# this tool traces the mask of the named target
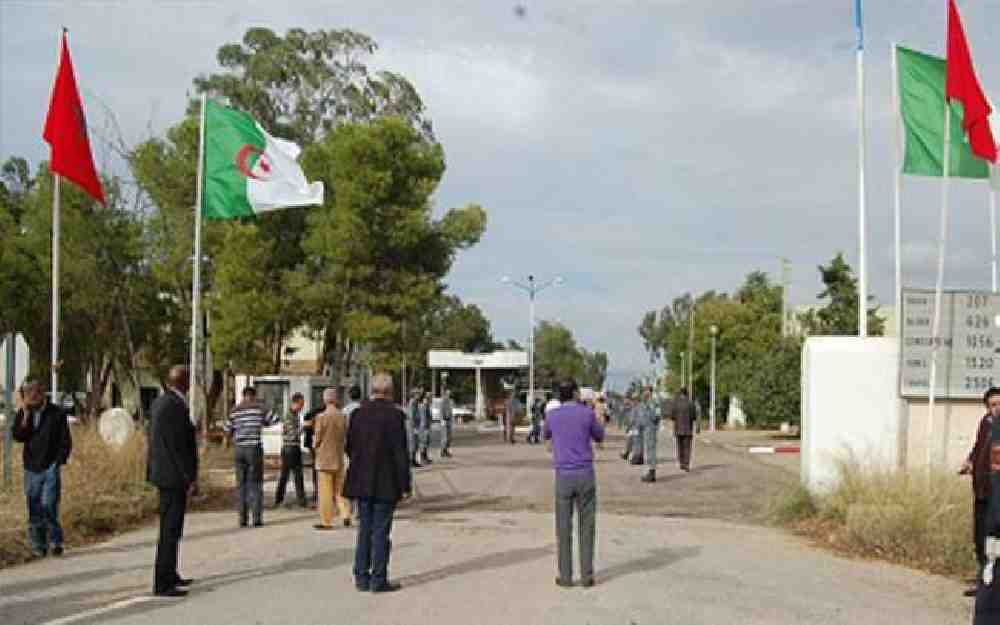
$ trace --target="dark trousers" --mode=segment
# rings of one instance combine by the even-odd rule
[[[990,586],[985,586],[982,582],[981,576],[978,585],[974,613],[973,625],[995,625],[1000,622],[1000,584],[997,580],[1000,575],[1000,565],[994,564],[994,583]]]
[[[555,505],[556,531],[558,547],[558,567],[560,579],[565,582],[571,582],[573,578],[573,556],[572,547],[574,510],[577,514],[579,527],[579,544],[581,577],[585,580],[593,578],[594,572],[593,562],[596,538],[596,517],[597,505],[595,476],[591,475],[562,477],[557,475],[555,485]]]
[[[679,464],[682,469],[690,468],[693,439],[693,435],[677,435],[676,439],[677,455]]]
[[[238,508],[240,526],[247,525],[249,512],[252,512],[254,525],[262,524],[263,472],[263,451],[261,447],[237,446],[235,454],[235,466],[239,497]]]
[[[301,448],[297,446],[283,446],[281,453],[281,471],[275,495],[275,505],[279,505],[283,502],[290,473],[294,476],[297,500],[301,507],[306,507],[306,501]]]
[[[62,547],[64,538],[59,518],[59,505],[61,497],[61,470],[58,463],[54,463],[47,469],[40,472],[24,470],[24,490],[28,509],[29,527],[29,538],[32,550],[39,553],[47,553],[50,540],[53,546]]]
[[[987,516],[989,508],[989,499],[974,499],[974,537],[976,558],[980,569],[986,564],[985,547]]]
[[[160,510],[159,533],[155,559],[154,574],[154,592],[162,592],[174,588],[179,578],[177,569],[179,542],[183,534],[184,519],[186,510],[187,494],[184,489],[159,489],[159,506]]]
[[[396,503],[367,498],[357,500],[359,523],[354,569],[355,580],[360,585],[370,585],[373,589],[388,582],[388,568],[391,551],[391,531]]]
[[[538,420],[533,420],[531,430],[527,438],[527,442],[537,444],[541,442],[541,422]]]

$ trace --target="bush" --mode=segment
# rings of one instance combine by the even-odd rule
[[[784,494],[772,507],[772,517],[776,522],[790,526],[839,550],[853,555],[883,559],[943,575],[964,576],[972,574],[975,566],[972,542],[971,493],[968,483],[947,472],[936,472],[929,478],[925,471],[910,472],[867,467],[856,461],[842,461],[838,466],[839,483],[831,492],[821,495],[811,494],[801,486]]]
[[[67,546],[83,544],[136,525],[155,514],[158,504],[155,490],[145,483],[146,444],[142,434],[135,434],[118,450],[106,444],[93,427],[73,428],[74,448],[70,461],[62,471],[62,498],[60,504],[60,514]],[[25,560],[31,553],[27,538],[27,512],[23,492],[23,478],[20,456],[18,452],[14,459],[14,481],[12,489],[0,492],[0,568]],[[20,445],[15,445],[15,451],[20,452]]]

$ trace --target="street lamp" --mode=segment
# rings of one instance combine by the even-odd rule
[[[529,323],[528,348],[529,370],[529,389],[527,399],[527,406],[533,405],[534,393],[534,343],[535,313],[535,296],[550,286],[558,286],[564,283],[563,278],[558,276],[542,284],[536,283],[534,275],[528,275],[526,284],[518,282],[507,276],[501,278],[502,283],[518,288],[528,293],[529,297]]]
[[[716,347],[717,337],[719,329],[716,325],[710,325],[711,343],[711,358],[710,415],[710,431],[716,431]]]

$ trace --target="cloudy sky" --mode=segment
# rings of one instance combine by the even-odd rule
[[[792,260],[792,302],[811,303],[819,290],[816,266],[841,249],[857,265],[857,164],[853,0],[686,0],[581,2],[522,0],[524,16],[516,16],[513,2],[312,1],[272,2],[206,0],[86,1],[0,0],[0,160],[16,154],[36,162],[48,155],[40,136],[54,68],[59,26],[69,26],[74,59],[92,126],[102,106],[116,112],[127,140],[135,143],[179,120],[194,76],[216,70],[215,51],[222,43],[238,41],[248,27],[352,28],[373,36],[381,47],[370,64],[405,74],[421,92],[447,155],[448,169],[436,198],[437,211],[475,201],[488,209],[490,221],[483,243],[460,257],[449,280],[455,294],[486,309],[498,337],[523,339],[528,326],[525,298],[500,282],[500,276],[565,277],[565,285],[541,295],[538,316],[567,323],[585,347],[610,353],[612,381],[620,386],[649,365],[635,329],[643,313],[689,290],[731,290],[754,268],[780,277],[780,256]],[[878,0],[866,13],[870,281],[873,293],[888,306],[893,300],[892,194],[893,118],[890,102],[890,41],[938,54],[944,50],[946,0]],[[953,184],[954,205],[947,282],[952,287],[989,287],[988,199],[983,185]],[[903,199],[904,281],[913,286],[933,286],[940,186],[928,180],[906,180]],[[1000,102],[1000,3],[984,0],[959,1],[981,80]]]

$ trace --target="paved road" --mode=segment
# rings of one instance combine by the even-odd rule
[[[842,559],[814,549],[783,532],[752,523],[760,514],[764,495],[795,476],[790,472],[718,447],[700,446],[696,452],[702,470],[682,476],[669,465],[673,454],[667,438],[657,485],[638,484],[639,470],[617,459],[614,441],[600,454],[598,584],[594,589],[558,589],[552,584],[555,568],[551,508],[552,477],[542,448],[498,444],[499,436],[465,433],[455,447],[456,458],[417,472],[418,500],[401,510],[394,534],[393,575],[406,586],[401,594],[376,596],[355,592],[350,577],[354,532],[348,528],[322,534],[313,531],[314,511],[267,511],[263,529],[237,530],[232,512],[191,515],[182,549],[182,573],[199,578],[190,597],[181,601],[149,598],[155,527],[130,533],[103,545],[75,551],[65,559],[39,562],[0,572],[0,621],[3,625],[90,623],[250,624],[255,623],[491,624],[756,624],[945,625],[970,623],[970,605],[961,599],[957,583],[887,565]]]

